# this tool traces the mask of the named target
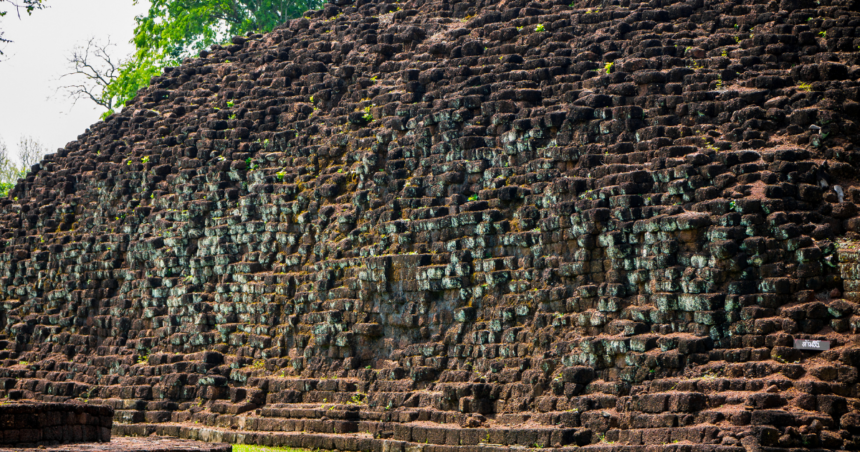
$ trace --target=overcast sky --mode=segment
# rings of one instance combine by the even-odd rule
[[[12,12],[0,20],[6,38],[15,41],[2,47],[5,55],[0,64],[0,136],[6,143],[11,154],[16,152],[19,136],[29,135],[43,143],[50,154],[74,140],[98,119],[103,111],[90,101],[81,100],[72,108],[72,101],[54,90],[63,83],[57,79],[68,70],[67,58],[75,45],[85,43],[89,37],[105,39],[109,36],[118,45],[112,49],[118,57],[130,54],[134,47],[128,42],[133,37],[134,17],[147,11],[148,1],[135,6],[132,0],[46,0],[47,9],[34,12],[30,17],[23,13],[20,21]]]

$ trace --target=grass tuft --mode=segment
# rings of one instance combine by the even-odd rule
[[[281,447],[273,447],[253,445],[235,444],[232,447],[232,452],[312,452],[308,449],[304,449]]]

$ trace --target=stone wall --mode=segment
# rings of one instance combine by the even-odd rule
[[[857,449],[860,445],[856,285],[838,245],[857,237],[860,13],[856,2],[847,0],[723,1],[408,1],[397,3],[340,0],[268,34],[239,37],[163,73],[121,113],[106,118],[40,164],[0,204],[3,349],[0,386],[10,397],[61,401],[80,397],[112,406],[123,431],[207,431],[270,442],[276,438],[352,450],[423,447],[574,446],[723,450],[773,448]],[[830,351],[797,351],[793,339],[827,339]]]
[[[95,442],[109,442],[111,438],[111,430],[113,422],[113,410],[105,406],[96,406],[66,403],[5,403],[0,406],[0,448],[9,447],[31,447],[72,443]]]
[[[860,303],[860,242],[854,241],[840,243],[839,256],[839,261],[840,275],[843,281],[845,291],[844,296],[845,300],[855,303]],[[833,329],[838,331],[853,327],[857,329],[860,325],[854,325],[846,322],[850,319],[846,316],[840,315],[839,320],[832,325]],[[856,322],[860,318],[855,317],[849,320]]]

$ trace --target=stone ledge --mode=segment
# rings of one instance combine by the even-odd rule
[[[525,450],[553,452],[571,452],[585,449],[597,452],[745,452],[744,447],[708,444],[694,444],[686,442],[657,445],[623,445],[612,443],[600,443],[582,447],[572,446],[554,448],[550,447],[540,447],[508,446],[495,444],[455,445],[426,444],[404,441],[376,438],[363,434],[325,434],[281,432],[255,432],[192,426],[185,424],[115,424],[113,430],[114,436],[174,436],[199,441],[310,449],[315,450],[325,450],[375,452],[495,452],[511,450]]]
[[[52,452],[231,452],[232,446],[228,444],[218,443],[210,443],[165,437],[148,437],[144,438],[118,437],[104,443],[87,443],[57,446],[37,449],[41,451]],[[0,448],[0,452],[20,451],[20,448],[8,449]]]
[[[110,431],[113,421],[113,409],[107,406],[64,403],[29,403],[0,404],[0,446],[11,445],[18,447],[86,442],[110,442]]]

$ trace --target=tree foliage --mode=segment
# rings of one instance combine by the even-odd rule
[[[163,67],[178,64],[182,59],[193,56],[209,46],[226,41],[230,37],[251,32],[268,32],[289,19],[300,17],[306,10],[321,8],[326,0],[152,0],[147,14],[136,18],[134,42],[136,49],[134,57],[121,66],[118,77],[107,87],[106,94],[116,99],[116,106],[122,106],[133,97],[138,90],[146,86],[152,76],[158,75]]]
[[[18,158],[21,162],[20,166],[13,160],[5,143],[0,136],[0,197],[8,196],[9,191],[14,187],[18,179],[26,177],[31,166],[39,162],[46,153],[45,147],[38,141],[31,137],[23,136],[19,139],[18,146]]]
[[[21,136],[18,143],[19,156],[25,173],[29,171],[32,166],[40,162],[46,153],[46,148],[41,142],[30,136]]]
[[[42,0],[0,0],[0,18],[5,17],[10,11],[5,8],[7,7],[11,7],[17,15],[20,20],[21,17],[21,12],[24,11],[28,15],[32,14],[33,11],[46,8]],[[13,41],[4,38],[4,31],[0,28],[0,43],[8,43]],[[3,55],[2,49],[0,49],[0,55]]]

